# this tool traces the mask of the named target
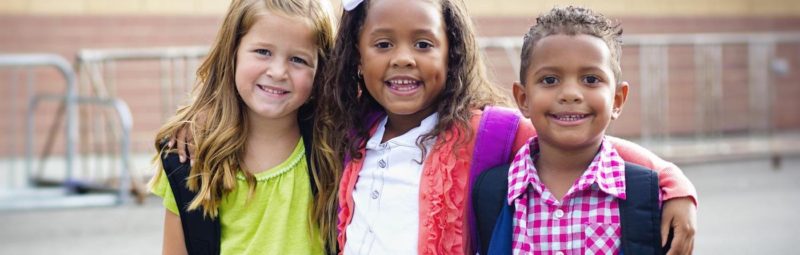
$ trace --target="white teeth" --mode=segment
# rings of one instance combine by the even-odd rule
[[[566,115],[557,115],[557,118],[562,121],[576,121],[581,119],[585,117],[585,115],[583,114],[568,114]]]
[[[264,86],[261,86],[259,85],[260,88],[266,92],[273,94],[284,94],[289,92],[287,91],[281,90],[269,88]]]
[[[407,91],[411,91],[419,87],[420,86],[420,82],[416,80],[406,79],[395,79],[387,81],[392,89],[395,90],[403,92]]]
[[[391,80],[388,82],[394,85],[404,85],[415,84],[418,82],[414,80]]]
[[[399,91],[409,91],[414,89],[416,87],[414,86],[403,86],[401,87],[395,87],[394,89],[398,90]]]

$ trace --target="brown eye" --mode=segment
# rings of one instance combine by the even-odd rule
[[[380,42],[375,44],[375,47],[382,49],[390,48],[391,46],[392,45],[388,42]]]
[[[596,84],[601,82],[601,81],[598,77],[594,76],[586,76],[585,78],[584,76],[583,82],[587,84]]]
[[[544,77],[541,81],[542,84],[549,85],[553,85],[557,83],[558,82],[558,78],[551,76],[546,76],[548,77]]]
[[[433,45],[431,43],[423,41],[415,43],[415,47],[421,49],[427,49],[433,47]]]

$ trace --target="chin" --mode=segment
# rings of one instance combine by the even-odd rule
[[[421,109],[421,107],[411,106],[397,106],[391,107],[391,106],[385,108],[387,112],[398,115],[412,115],[423,111],[426,109]]]
[[[585,148],[588,146],[593,146],[600,143],[600,139],[595,137],[565,136],[559,137],[551,137],[548,141],[548,142],[561,148],[573,150],[571,149],[580,149]]]

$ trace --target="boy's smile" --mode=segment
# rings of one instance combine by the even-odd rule
[[[589,148],[597,148],[611,120],[617,118],[627,95],[627,83],[620,83],[618,87],[611,66],[611,56],[610,49],[602,39],[586,34],[571,35],[557,34],[541,38],[530,51],[531,64],[526,73],[526,85],[515,84],[514,89],[515,98],[523,114],[531,119],[540,137],[540,142],[564,149]]]

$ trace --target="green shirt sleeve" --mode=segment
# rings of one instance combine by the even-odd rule
[[[166,175],[163,171],[158,173],[158,178],[154,184],[151,188],[150,192],[162,198],[164,207],[173,213],[179,215],[178,207],[171,189],[170,184],[168,180]]]

